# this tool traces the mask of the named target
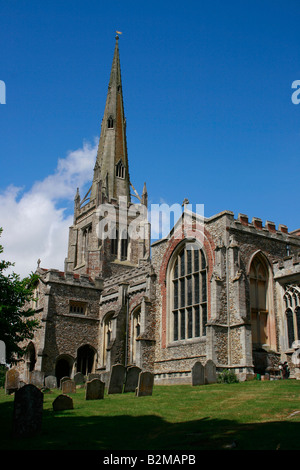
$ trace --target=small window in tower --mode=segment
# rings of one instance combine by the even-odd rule
[[[85,315],[86,313],[86,306],[87,306],[85,302],[74,301],[70,300],[69,305],[69,313],[74,314]]]
[[[120,159],[116,166],[116,177],[118,177],[124,179],[125,177],[125,168],[123,163]]]
[[[111,129],[114,127],[114,122],[112,117],[110,116],[108,119],[107,124],[108,122],[108,128]]]

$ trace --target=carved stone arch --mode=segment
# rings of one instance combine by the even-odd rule
[[[83,375],[87,375],[92,372],[94,372],[97,353],[96,349],[94,347],[87,343],[86,343],[82,345],[77,349],[76,368],[77,372],[81,372]]]
[[[273,270],[270,262],[268,258],[260,249],[254,252],[249,260],[247,268],[247,275],[249,283],[250,301],[250,309],[252,333],[252,344],[254,349],[259,349],[264,348],[276,350],[276,331],[274,305],[273,280]]]
[[[270,261],[263,251],[259,249],[252,253],[252,254],[249,259],[246,270],[247,275],[249,276],[250,271],[252,263],[255,257],[259,256],[266,265],[267,269],[268,267],[269,275],[273,275],[273,270],[272,265]]]

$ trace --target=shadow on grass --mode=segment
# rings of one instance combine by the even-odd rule
[[[176,423],[170,423],[155,415],[149,415],[134,417],[129,415],[80,417],[72,415],[73,410],[57,413],[50,410],[44,410],[42,431],[40,435],[33,438],[21,439],[13,439],[11,435],[13,402],[0,403],[1,426],[0,431],[0,450],[7,450],[137,450],[167,450],[174,451],[187,450],[191,451],[232,449],[241,450],[300,450],[299,439],[300,423],[292,420],[276,422],[242,424],[232,420],[218,420],[207,417],[199,420]]]

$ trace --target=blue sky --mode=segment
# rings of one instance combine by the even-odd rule
[[[250,221],[253,216],[287,225],[290,231],[299,228],[299,174],[300,106],[292,103],[292,82],[300,79],[300,33],[299,22],[300,6],[298,0],[277,0],[159,1],[42,0],[0,0],[1,27],[0,32],[1,50],[0,79],[6,83],[6,105],[0,105],[0,147],[1,167],[0,190],[0,225],[5,229],[1,240],[8,256],[15,261],[20,271],[35,269],[37,257],[55,264],[66,255],[67,227],[70,221],[76,187],[80,186],[82,197],[91,177],[95,151],[99,135],[114,47],[116,30],[123,31],[119,40],[131,181],[140,193],[146,180],[150,203],[181,203],[186,196],[192,204],[204,204],[206,217],[227,210],[248,214]]]

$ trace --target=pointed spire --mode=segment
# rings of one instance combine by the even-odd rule
[[[100,180],[103,193],[110,203],[112,198],[116,199],[120,196],[127,196],[129,202],[130,200],[129,168],[128,163],[126,133],[126,121],[124,112],[122,88],[121,72],[118,41],[119,37],[117,34],[108,88],[106,103],[102,122],[100,139],[94,173],[94,178],[91,190],[90,200],[96,199],[97,195],[97,190]]]
[[[148,205],[148,194],[146,185],[146,181],[144,184],[142,195],[142,204],[147,207]]]

